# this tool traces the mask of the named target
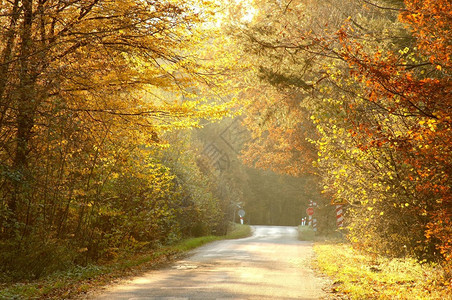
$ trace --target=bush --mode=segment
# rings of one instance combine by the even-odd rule
[[[1,281],[23,279],[35,279],[58,271],[67,269],[73,265],[74,258],[78,255],[71,247],[61,240],[54,240],[46,241],[30,238],[23,240],[13,240],[0,243],[0,271],[5,277],[0,279]]]
[[[308,226],[299,226],[298,229],[298,239],[302,241],[313,241],[315,237],[315,232],[312,227]]]

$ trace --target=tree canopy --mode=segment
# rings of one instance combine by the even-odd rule
[[[395,256],[408,254],[424,258],[442,257],[450,260],[451,246],[450,147],[451,143],[450,20],[450,3],[446,1],[407,1],[254,1],[256,13],[252,21],[235,27],[233,31],[242,48],[256,64],[254,79],[262,84],[248,95],[252,100],[247,103],[247,126],[253,131],[256,138],[249,146],[244,155],[245,161],[259,167],[275,169],[287,174],[302,174],[308,171],[316,173],[325,195],[331,203],[348,203],[348,236],[355,245],[367,250]]]
[[[217,210],[219,199],[212,194],[216,183],[205,184],[209,179],[198,170],[195,154],[185,150],[192,147],[188,140],[171,142],[180,152],[166,150],[172,137],[181,129],[200,127],[200,120],[213,120],[228,115],[235,99],[235,87],[228,76],[239,64],[228,58],[234,53],[222,48],[218,29],[208,24],[214,20],[215,6],[211,1],[187,1],[19,0],[0,2],[0,208],[1,266],[6,271],[28,272],[28,277],[39,276],[68,264],[113,257],[125,248],[131,251],[180,238],[187,235],[209,233],[222,223],[224,211]],[[185,176],[184,172],[192,173],[189,186],[179,185]],[[202,230],[194,230],[202,215],[206,220]],[[171,156],[171,164],[165,155]],[[53,252],[65,255],[49,255]],[[39,257],[47,257],[38,263]]]
[[[73,264],[113,259],[125,252],[132,253],[175,241],[183,237],[223,232],[240,202],[261,222],[281,224],[288,220],[269,216],[269,212],[290,210],[290,220],[297,220],[310,199],[318,203],[318,214],[331,229],[335,204],[347,204],[346,227],[343,231],[356,248],[395,257],[409,255],[420,259],[452,261],[451,134],[451,2],[446,0],[387,0],[363,1],[273,0],[269,1],[149,0],[0,0],[0,269],[15,277],[38,277]],[[241,119],[229,119],[203,131],[191,131],[212,121],[241,114]],[[240,159],[248,166],[272,171],[265,172],[248,169],[234,158],[240,152]]]

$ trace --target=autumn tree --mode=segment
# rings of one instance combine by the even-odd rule
[[[274,108],[275,122],[273,131],[276,138],[267,130],[271,140],[278,141],[273,147],[291,149],[285,144],[296,145],[290,135],[292,127],[279,125],[301,121],[303,117],[301,106],[316,125],[316,132],[307,136],[316,146],[319,158],[313,163],[323,182],[324,193],[334,202],[349,202],[349,236],[355,244],[367,250],[394,256],[407,255],[433,259],[438,257],[449,258],[450,236],[450,121],[450,76],[449,45],[446,41],[450,40],[450,5],[445,1],[377,1],[322,2],[316,1],[279,1],[262,3],[255,1],[261,12],[247,27],[240,27],[243,47],[259,63],[254,74],[286,97],[263,97],[249,103],[253,114],[250,127],[264,128],[259,121],[267,119],[267,110]],[[280,104],[287,100],[287,93],[298,94],[293,117]],[[278,164],[278,158],[267,152],[262,143],[252,147],[271,158],[265,165]],[[283,160],[290,167],[301,170],[297,161],[287,160],[287,155]],[[308,147],[299,148],[303,157],[310,152]],[[296,133],[300,139],[306,140],[306,135]],[[434,30],[434,19],[438,24],[438,31]]]
[[[234,63],[227,64],[226,51],[216,50],[219,59],[224,58],[222,67],[211,60],[213,53],[204,51],[209,39],[215,39],[217,29],[206,25],[215,15],[213,4],[208,1],[114,1],[90,0],[62,1],[20,0],[0,2],[0,153],[0,195],[0,229],[3,267],[27,270],[23,264],[33,263],[44,257],[28,276],[39,276],[53,268],[61,268],[68,264],[84,262],[101,257],[108,252],[114,258],[120,246],[134,250],[133,244],[163,242],[171,235],[179,235],[176,203],[180,203],[180,189],[174,181],[175,171],[158,159],[158,152],[169,145],[163,136],[168,131],[199,126],[199,121],[219,118],[227,114],[233,92],[227,73],[234,68]],[[68,254],[51,256],[51,252]]]
[[[350,73],[355,76],[362,85],[366,100],[374,107],[375,122],[359,122],[360,129],[355,131],[361,137],[360,148],[367,152],[386,151],[385,160],[391,162],[386,176],[399,178],[398,185],[404,188],[400,192],[405,194],[407,199],[406,203],[399,204],[394,200],[394,205],[405,205],[405,211],[416,220],[416,228],[423,233],[424,237],[418,237],[417,243],[425,242],[426,252],[438,251],[450,261],[451,233],[450,217],[452,212],[450,208],[450,112],[451,87],[450,80],[450,45],[443,41],[450,40],[450,4],[446,1],[434,1],[426,3],[415,1],[405,1],[405,6],[397,11],[400,22],[404,24],[411,37],[411,42],[387,49],[375,46],[372,51],[365,51],[350,31],[351,27],[347,23],[337,34],[343,46],[343,56],[351,68]],[[411,246],[422,252],[421,246]],[[394,180],[384,180],[388,184]]]
[[[324,8],[315,11],[316,16],[305,13],[306,4],[299,1],[292,1],[285,3],[277,1],[256,2],[257,8],[253,19],[247,24],[234,24],[231,33],[235,36],[250,62],[254,62],[254,72],[246,81],[253,82],[253,86],[246,90],[244,97],[247,101],[245,105],[246,117],[244,124],[252,131],[253,140],[243,152],[242,159],[251,166],[272,170],[279,173],[303,177],[309,182],[313,191],[319,191],[321,187],[321,178],[312,165],[317,158],[317,148],[312,142],[317,140],[319,136],[311,119],[312,103],[318,100],[316,82],[323,82],[327,77],[320,63],[316,64],[319,56],[318,51],[323,51],[320,39],[312,42],[306,38],[310,36],[309,27],[318,22],[315,18],[324,14]],[[326,222],[332,212],[329,199],[318,194],[310,199],[304,199],[306,207],[310,200],[314,200],[322,207],[329,207],[324,217]],[[300,213],[300,218],[305,213]]]

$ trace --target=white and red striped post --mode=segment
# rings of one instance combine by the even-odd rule
[[[301,221],[301,226],[306,226],[306,217],[303,217]]]
[[[343,226],[343,210],[342,205],[336,205],[336,216],[337,226],[338,228],[342,228]]]
[[[312,225],[313,230],[316,231],[317,231],[317,219],[315,217],[311,216],[309,216],[309,223],[310,227]],[[312,207],[316,207],[317,205],[317,203],[312,201],[311,199],[310,202],[309,206]]]

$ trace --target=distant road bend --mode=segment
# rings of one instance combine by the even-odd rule
[[[312,243],[298,241],[296,227],[271,226],[253,226],[253,236],[246,239],[218,241],[196,249],[191,256],[165,269],[150,272],[124,283],[108,287],[97,295],[90,295],[87,299],[105,300],[124,299],[133,300],[156,299],[296,299],[323,299],[325,295],[322,290],[323,280],[315,276],[314,272],[310,268],[310,261],[313,254]]]

